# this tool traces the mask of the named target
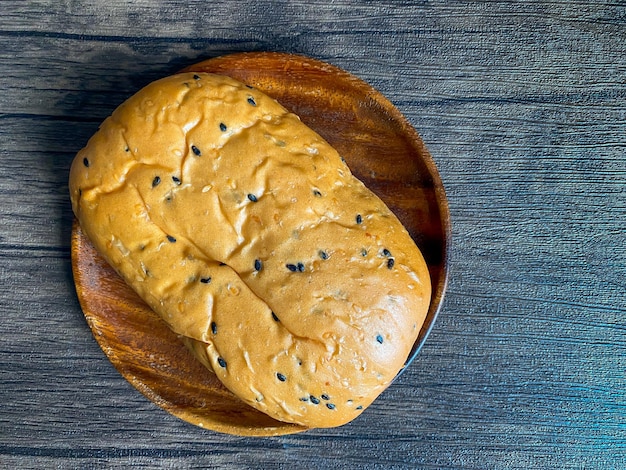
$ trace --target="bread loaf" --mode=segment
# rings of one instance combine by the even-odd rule
[[[311,427],[341,426],[358,416],[387,387],[402,367],[416,339],[428,309],[431,288],[426,263],[411,237],[383,202],[354,177],[340,155],[314,131],[270,97],[228,77],[203,73],[182,73],[153,82],[126,101],[104,123],[75,158],[70,171],[70,190],[73,210],[89,240],[122,277],[189,346],[194,353],[239,398],[276,419]]]

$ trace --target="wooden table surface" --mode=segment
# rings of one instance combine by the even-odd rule
[[[585,1],[379,1],[170,1],[0,0],[0,269],[0,468],[444,468],[467,469],[565,468],[626,469],[626,68],[626,3]],[[407,371],[359,419],[344,427],[271,438],[241,438],[203,430],[175,418],[145,398],[116,371],[96,343],[77,302],[70,266],[71,211],[67,184],[69,163],[100,123],[124,99],[149,82],[203,59],[238,51],[282,51],[307,55],[337,65],[373,85],[395,104],[422,136],[437,164],[449,198],[453,232],[448,289],[440,315],[422,351]]]

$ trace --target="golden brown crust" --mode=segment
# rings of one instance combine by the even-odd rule
[[[337,426],[356,418],[390,383],[404,363],[422,325],[430,300],[429,274],[421,254],[394,214],[354,176],[332,147],[271,98],[230,78],[208,74],[183,73],[152,83],[115,110],[76,158],[69,177],[73,210],[94,246],[138,293],[186,342],[200,359],[215,371],[220,380],[244,401],[278,419],[313,427]]]

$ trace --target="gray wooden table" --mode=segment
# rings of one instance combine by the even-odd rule
[[[479,469],[546,468],[626,469],[626,33],[626,3],[582,1],[288,1],[112,0],[91,3],[85,0],[0,0],[0,365],[0,468],[214,467],[257,468],[435,468]],[[375,86],[399,108],[424,138],[436,161],[448,193],[453,225],[449,288],[438,321],[416,362],[363,416],[345,427],[275,438],[240,438],[201,430],[170,415],[146,399],[116,372],[93,338],[77,302],[70,267],[69,239],[72,219],[67,186],[69,163],[98,125],[122,100],[149,82],[202,59],[231,52],[260,50],[305,54],[340,66]]]

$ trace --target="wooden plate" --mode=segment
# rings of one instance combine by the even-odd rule
[[[300,116],[303,122],[315,130],[340,152],[356,176],[384,200],[404,224],[424,254],[429,267],[433,286],[433,295],[427,318],[405,366],[414,359],[430,331],[441,304],[446,286],[450,225],[447,201],[435,164],[417,133],[395,107],[378,92],[362,81],[334,66],[305,57],[278,53],[240,53],[208,60],[189,67],[184,71],[202,71],[229,75],[263,91]],[[94,250],[76,222],[73,227],[71,252],[74,278],[79,300],[87,321],[98,343],[119,372],[132,384],[152,401],[174,415],[193,424],[220,432],[246,436],[267,436],[301,432],[307,428],[276,421],[243,403],[221,385],[218,379],[195,360],[176,336],[134,293]]]

